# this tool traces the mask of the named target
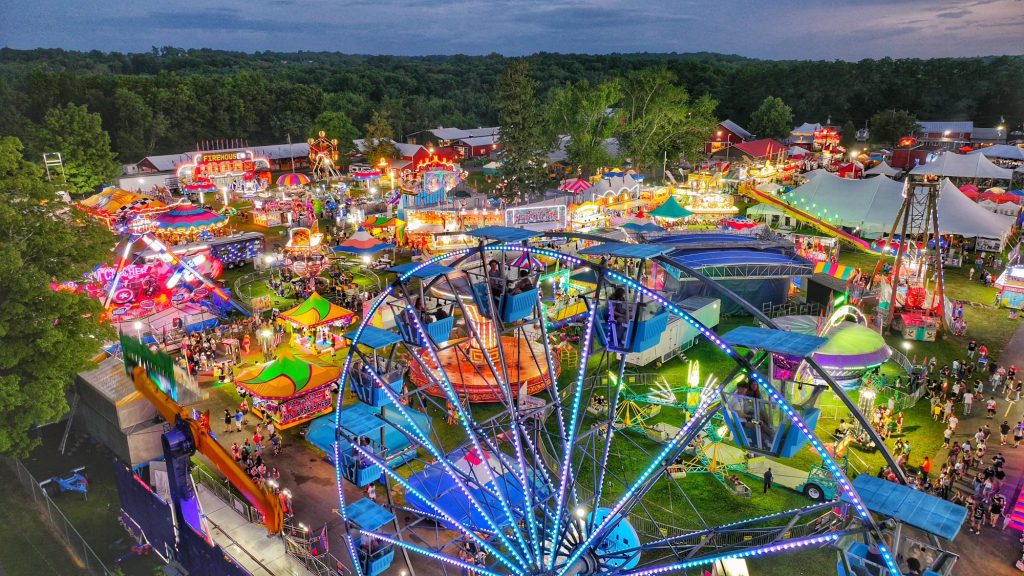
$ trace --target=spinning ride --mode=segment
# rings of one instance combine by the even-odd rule
[[[338,139],[328,139],[325,131],[319,131],[317,138],[308,138],[309,150],[309,158],[315,180],[336,180],[342,178],[335,167],[339,158],[338,145]]]
[[[541,233],[493,226],[473,232],[479,245],[392,269],[398,278],[373,302],[367,318],[383,305],[395,307],[398,330],[384,330],[365,321],[348,335],[353,342],[342,372],[342,388],[353,391],[362,405],[381,412],[373,425],[404,436],[416,453],[396,464],[379,431],[369,435],[339,423],[337,434],[339,512],[345,521],[345,546],[358,576],[375,576],[389,570],[399,552],[409,573],[416,572],[415,556],[479,574],[552,575],[685,573],[723,560],[833,544],[847,536],[877,546],[888,574],[901,573],[878,524],[822,441],[813,432],[819,388],[762,377],[774,352],[786,351],[808,357],[821,342],[816,336],[796,347],[770,345],[783,331],[747,334],[742,353],[675,304],[602,263],[608,257],[637,259],[642,271],[648,259],[672,266],[662,255],[672,248],[654,245],[598,244],[579,253],[598,262],[530,245]],[[719,414],[724,414],[738,449],[786,459],[807,445],[817,452],[846,500],[822,502],[762,517],[711,523],[687,495],[684,483],[669,472],[674,462]],[[661,444],[637,441],[636,435],[614,425],[628,353],[652,346],[665,319],[674,315],[693,326],[736,365],[719,381],[709,379],[691,416]],[[592,271],[597,279],[579,324],[558,329],[581,331],[578,359],[566,364],[567,378],[557,378],[561,358],[552,352],[553,329],[543,320],[548,297],[526,270],[511,286],[500,263],[523,252]],[[490,395],[488,403],[467,403],[467,373]],[[415,415],[449,416],[445,433],[416,423]],[[353,488],[381,482],[386,502],[367,499]],[[508,338],[521,343],[519,357],[498,345],[491,354],[487,343]],[[595,394],[608,398],[604,414],[585,413]],[[546,376],[537,387],[521,378],[527,368]],[[691,271],[681,270],[702,281],[721,287]],[[407,381],[404,372],[419,374]]]

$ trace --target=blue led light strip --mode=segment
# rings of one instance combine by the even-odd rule
[[[468,563],[430,550],[422,547],[407,543],[403,541],[379,533],[367,531],[362,531],[361,534],[368,537],[395,545],[407,550],[413,551],[423,555],[469,571],[476,574],[481,574],[485,576],[503,576],[503,575],[486,569],[477,565]]]

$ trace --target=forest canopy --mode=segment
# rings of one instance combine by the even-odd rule
[[[365,56],[314,52],[249,54],[225,51],[154,48],[151,52],[132,54],[68,51],[52,49],[26,50],[0,49],[0,134],[19,136],[30,158],[45,151],[36,133],[51,109],[68,105],[85,105],[90,113],[99,113],[119,162],[133,162],[149,154],[176,152],[193,148],[198,140],[238,137],[254,145],[284,142],[287,135],[300,139],[314,129],[317,118],[326,112],[342,113],[358,128],[370,123],[375,110],[386,114],[397,137],[437,126],[478,127],[498,124],[494,95],[496,84],[510,60],[500,55],[415,57]],[[527,57],[538,100],[544,102],[551,90],[584,81],[593,87],[650,68],[667,69],[694,101],[706,95],[718,102],[715,115],[746,125],[767,96],[778,97],[792,110],[795,123],[827,121],[863,127],[873,115],[884,110],[906,110],[921,120],[973,120],[979,125],[995,126],[1002,118],[1015,127],[1024,117],[1024,57],[839,61],[768,61],[708,53],[688,54],[570,55],[542,53]]]

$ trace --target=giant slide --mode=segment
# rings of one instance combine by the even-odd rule
[[[870,243],[839,228],[825,221],[770,194],[765,193],[753,187],[744,187],[741,192],[760,202],[774,207],[806,223],[825,234],[834,237],[851,245],[858,250],[870,253],[877,254],[871,247]]]

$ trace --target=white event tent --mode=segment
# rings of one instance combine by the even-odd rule
[[[875,238],[888,233],[903,201],[903,183],[882,175],[865,180],[845,179],[830,174],[820,176],[795,189],[785,196],[786,201],[797,207],[820,217],[835,225],[850,228],[859,228],[859,234],[868,238]],[[938,204],[939,226],[941,232],[969,237],[1004,238],[1013,223],[1012,218],[990,212],[961,193],[953,183],[946,179],[942,183]]]
[[[968,154],[980,154],[990,158],[1010,160],[1024,161],[1024,148],[1015,145],[998,144],[977,149]]]
[[[945,152],[934,161],[916,167],[910,172],[914,174],[947,177],[974,178],[1008,180],[1012,177],[1012,171],[998,166],[993,163],[983,154],[958,154],[951,152]]]
[[[893,167],[884,161],[880,162],[880,163],[865,171],[865,176],[882,175],[892,178],[901,173],[901,170]]]

